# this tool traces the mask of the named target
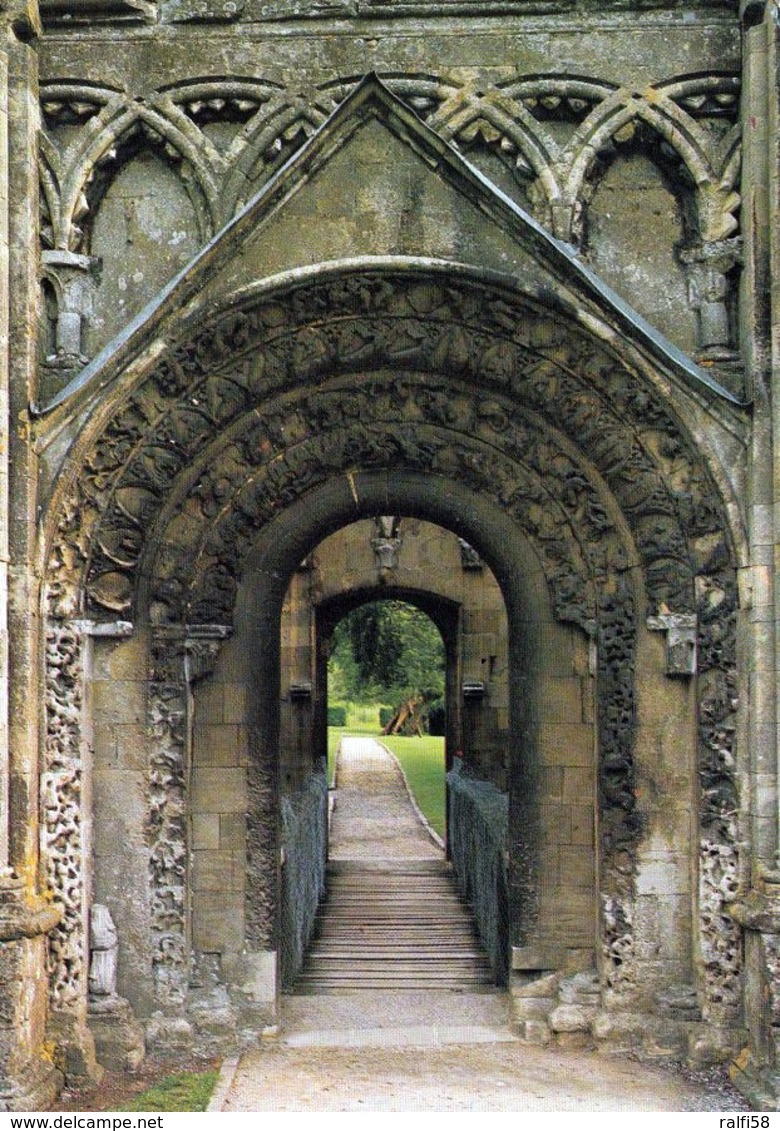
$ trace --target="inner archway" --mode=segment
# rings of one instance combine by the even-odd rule
[[[456,764],[463,777],[477,783],[493,797],[493,826],[485,825],[481,860],[474,848],[475,834],[469,823],[468,787],[456,781],[460,825],[450,838],[459,864],[458,885],[479,908],[482,934],[488,942],[494,967],[502,982],[507,978],[508,954],[505,859],[507,835],[509,744],[508,634],[503,595],[491,569],[472,546],[442,526],[410,516],[374,517],[349,524],[320,542],[297,568],[287,590],[282,613],[281,739],[282,793],[288,796],[305,788],[306,776],[324,763],[326,708],[326,667],[335,627],[370,610],[394,608],[416,626],[411,664],[417,664],[414,688],[397,669],[392,678],[396,697],[447,701],[437,730],[446,736],[438,770],[423,759],[422,772],[441,782],[441,809],[444,805],[444,773]],[[300,920],[301,892],[318,890],[322,876],[294,884],[289,868],[283,877],[282,920],[287,926],[282,941],[284,984],[289,984],[307,941],[299,937],[312,916]],[[418,766],[419,746],[415,739],[400,739],[414,763]],[[304,804],[301,797],[292,806],[288,829],[305,827],[291,816]],[[443,646],[441,661],[423,623]],[[284,845],[284,860],[299,859],[301,853]],[[379,734],[378,701],[374,706],[374,734]],[[429,668],[440,665],[445,669],[435,679]],[[373,667],[371,679],[382,682],[382,672]],[[385,630],[392,635],[386,647],[393,647],[391,618]],[[397,658],[388,653],[384,660],[390,668]],[[283,814],[293,804],[283,799]]]

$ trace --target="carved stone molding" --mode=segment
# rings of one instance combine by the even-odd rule
[[[163,1010],[174,1011],[186,1001],[188,974],[186,775],[188,690],[186,676],[186,646],[183,631],[170,630],[153,635],[149,695],[149,723],[152,740],[149,767],[149,805],[147,824],[153,953],[152,963],[156,992]]]
[[[78,1012],[85,1004],[87,989],[86,945],[86,894],[85,815],[83,811],[83,786],[84,634],[74,625],[49,623],[46,633],[46,734],[41,782],[41,851],[46,871],[46,880],[62,918],[51,933],[49,945],[50,993],[53,1009]]]
[[[86,896],[90,863],[86,852],[85,832],[92,815],[84,811],[85,681],[85,662],[89,636],[93,635],[121,637],[131,634],[132,626],[129,622],[97,622],[83,619],[66,622],[49,621],[46,628],[45,651],[46,727],[41,778],[41,850],[48,886],[60,915],[49,944],[50,991],[53,1007],[60,1012],[81,1012],[86,1001],[87,983]]]
[[[150,803],[147,823],[154,981],[161,1008],[175,1012],[185,1002],[188,988],[189,942],[187,808],[190,696],[192,684],[210,674],[230,629],[220,625],[161,626],[153,632],[149,696],[149,724],[153,742],[150,749],[149,780]]]
[[[736,357],[737,350],[729,307],[734,295],[730,277],[742,261],[743,241],[738,237],[725,240],[705,242],[695,247],[681,249],[680,257],[687,270],[689,304],[698,314],[698,359],[716,361]]]
[[[644,130],[650,152],[664,147],[685,173],[677,178],[681,192],[696,184],[690,196],[699,240],[718,241],[734,235],[737,229],[739,154],[739,77],[720,73],[663,81],[639,91],[599,79],[556,74],[519,76],[495,83],[487,76],[469,80],[395,73],[379,77],[439,134],[479,160],[481,150],[497,155],[517,184],[517,200],[562,239],[572,240],[582,226],[593,169]],[[81,221],[99,207],[96,186],[139,121],[153,131],[152,145],[166,139],[160,151],[184,183],[194,177],[207,207],[212,236],[313,132],[358,83],[354,77],[322,80],[314,74],[290,89],[261,78],[235,80],[198,79],[146,95],[90,86],[66,77],[45,83],[42,92],[47,147],[42,164],[43,230],[49,245],[87,252],[88,230]],[[215,146],[202,126],[219,121],[244,123],[241,134],[224,153]],[[146,9],[145,0],[88,0],[98,19],[113,9],[131,18]],[[214,8],[237,15],[245,0],[215,0]],[[368,3],[364,10],[388,15],[414,8]],[[66,129],[61,143],[59,128],[76,124],[89,131],[90,146]],[[554,126],[562,121],[577,125],[561,144]],[[731,129],[732,145],[723,136],[723,126]],[[62,0],[51,0],[50,19]],[[60,185],[70,186],[66,199],[62,199]],[[698,123],[716,126],[711,134]],[[193,5],[202,16],[203,3]]]

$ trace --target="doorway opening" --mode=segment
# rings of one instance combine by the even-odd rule
[[[480,931],[489,950],[492,982],[506,980],[508,946],[505,859],[507,838],[509,737],[508,718],[508,632],[502,592],[491,570],[470,545],[444,527],[410,516],[376,516],[347,525],[325,539],[304,558],[289,584],[282,612],[280,709],[283,831],[282,922],[283,985],[292,986],[318,923],[312,909],[302,922],[300,868],[290,865],[300,859],[299,836],[309,838],[319,821],[324,827],[315,883],[321,900],[328,879],[328,830],[334,827],[322,811],[325,804],[332,818],[341,782],[333,786],[340,744],[342,759],[369,745],[341,744],[346,735],[367,739],[378,758],[397,758],[416,802],[435,835],[429,842],[451,873],[461,895],[481,909]],[[473,849],[473,798],[460,796],[476,782],[495,801],[482,852],[495,858],[483,869],[490,878],[491,892],[475,892],[482,882]],[[291,810],[293,797],[315,781],[319,792],[318,820],[302,822]],[[419,848],[400,846],[394,832],[392,851],[420,855]]]

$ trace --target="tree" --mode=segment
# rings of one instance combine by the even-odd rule
[[[416,699],[421,704],[429,704],[443,697],[445,677],[445,656],[441,635],[429,617],[415,606],[396,600],[381,600],[365,604],[353,610],[338,623],[334,631],[329,671],[331,694],[363,702],[384,702],[398,706]]]

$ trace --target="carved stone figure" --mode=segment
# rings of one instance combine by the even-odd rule
[[[96,997],[114,997],[116,993],[118,950],[118,934],[109,909],[103,904],[93,904],[90,913],[90,944],[89,993]]]

